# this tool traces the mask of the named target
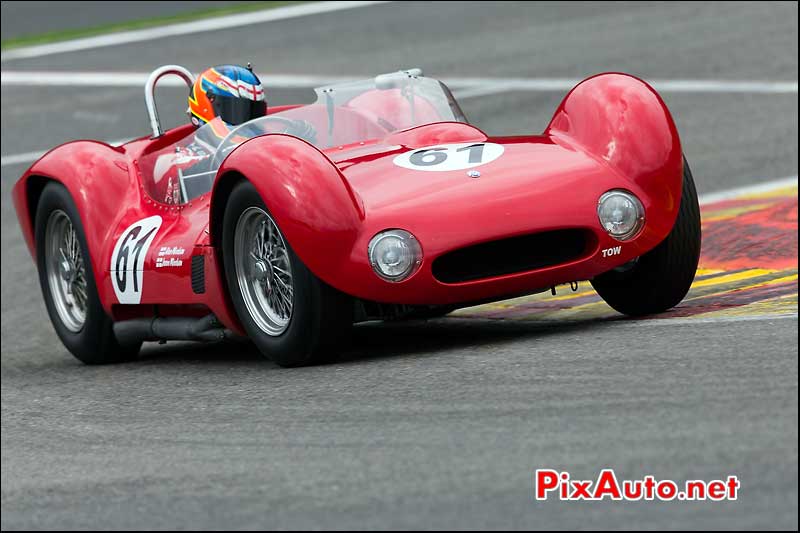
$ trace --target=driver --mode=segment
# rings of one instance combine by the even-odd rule
[[[235,127],[267,114],[267,104],[264,91],[260,81],[248,63],[247,67],[232,65],[225,65],[209,68],[198,76],[190,92],[188,100],[189,104],[187,111],[192,123],[197,127],[210,123],[209,129],[214,136],[224,139]],[[300,137],[313,143],[316,133],[312,125],[302,120],[281,119],[285,128],[283,132]],[[245,140],[244,136],[239,142]]]
[[[187,145],[176,147],[175,153],[165,155],[155,168],[154,177],[156,184],[161,184],[159,196],[163,195],[163,202],[170,204],[184,202],[195,196],[186,183],[182,184],[185,190],[181,190],[181,176],[197,176],[208,172],[212,157],[223,140],[238,126],[267,114],[267,103],[261,82],[249,63],[246,67],[235,65],[219,65],[203,71],[196,79],[189,93],[187,113],[191,122],[198,130]],[[313,127],[303,121],[284,120],[288,124],[284,132],[312,141],[315,136]],[[204,189],[210,178],[206,176],[199,181],[195,179],[189,181],[195,184],[192,188]],[[250,138],[234,134],[227,142],[237,145]]]
[[[165,204],[176,204],[187,200],[188,191],[181,191],[180,175],[195,175],[205,172],[217,146],[234,128],[250,120],[266,115],[267,107],[263,86],[249,64],[245,67],[234,65],[220,65],[205,70],[196,79],[189,92],[187,113],[191,122],[199,131],[189,138],[190,143],[177,146],[174,153],[160,156],[154,168],[154,181]]]
[[[190,92],[188,100],[189,106],[187,111],[193,124],[198,127],[207,123],[218,117],[228,126],[237,126],[255,118],[266,115],[267,105],[263,88],[249,63],[247,67],[232,65],[222,65],[207,69],[198,76]]]

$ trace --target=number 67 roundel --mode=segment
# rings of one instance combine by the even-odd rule
[[[143,279],[143,265],[149,248],[162,222],[161,217],[156,215],[137,221],[124,230],[121,236],[117,241],[112,254],[110,267],[114,291],[120,303],[125,304],[139,304],[141,299]]]

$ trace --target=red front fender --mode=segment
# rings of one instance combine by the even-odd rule
[[[616,172],[650,192],[651,204],[645,206],[647,210],[654,209],[665,215],[649,222],[659,224],[658,232],[664,234],[669,232],[677,216],[682,186],[682,150],[677,130],[667,107],[655,90],[642,80],[626,74],[606,73],[588,78],[572,89],[560,104],[545,132],[554,139],[579,148]]]
[[[357,239],[364,216],[363,204],[335,165],[315,147],[296,137],[280,134],[270,134],[251,139],[238,146],[226,159],[218,172],[211,199],[212,225],[212,241],[216,247],[220,248],[221,219],[227,194],[234,180],[241,176],[253,183],[294,251],[309,269],[320,278],[331,284],[331,274],[347,267],[352,248]]]

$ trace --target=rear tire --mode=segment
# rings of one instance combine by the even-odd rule
[[[35,220],[36,260],[41,288],[49,316],[55,330],[65,347],[78,359],[87,364],[103,364],[124,362],[135,358],[142,343],[131,346],[120,346],[113,333],[113,322],[103,308],[98,295],[86,240],[77,209],[68,191],[60,184],[52,182],[44,187],[37,206]]]
[[[701,225],[698,199],[693,177],[688,164],[684,157],[682,195],[678,215],[670,233],[656,248],[641,256],[631,268],[613,270],[596,277],[591,282],[594,288],[610,306],[621,313],[631,316],[639,316],[663,312],[677,305],[687,294],[695,277],[701,248]]]
[[[245,330],[261,353],[283,367],[298,367],[326,362],[335,358],[337,348],[346,338],[352,326],[353,303],[349,297],[327,285],[311,273],[294,252],[269,212],[255,187],[249,181],[241,181],[233,189],[225,207],[222,244],[226,279],[234,307]]]

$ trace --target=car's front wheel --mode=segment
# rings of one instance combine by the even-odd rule
[[[121,346],[114,336],[112,319],[105,313],[98,295],[85,236],[77,210],[69,193],[61,184],[50,182],[43,190],[37,206],[35,224],[36,257],[40,283],[48,313],[55,330],[65,347],[77,358],[86,364],[100,364],[120,362],[135,358],[142,343],[129,346]]]
[[[243,327],[261,352],[281,366],[293,367],[319,363],[331,359],[352,325],[352,301],[346,296],[327,285],[311,273],[291,248],[254,186],[249,181],[241,181],[234,188],[225,207],[222,244],[226,277],[232,301]]]
[[[663,312],[677,305],[687,294],[694,279],[699,260],[701,244],[701,224],[697,192],[688,163],[684,160],[682,193],[678,215],[671,232],[660,244],[631,264],[598,276],[592,280],[593,287],[612,308],[626,315],[639,316]]]

